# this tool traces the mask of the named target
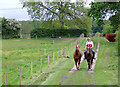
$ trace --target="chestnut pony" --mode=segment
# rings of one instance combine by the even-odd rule
[[[77,70],[79,70],[80,63],[82,55],[82,53],[79,48],[79,45],[77,43],[76,48],[73,55],[75,63]],[[78,64],[77,65],[77,63],[78,63]]]
[[[93,53],[90,47],[90,45],[87,45],[87,46],[86,59],[87,59],[88,65],[88,71],[93,69],[91,69],[91,68],[93,61]]]

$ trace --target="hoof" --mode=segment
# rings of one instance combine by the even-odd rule
[[[77,67],[77,70],[79,70],[79,67]]]
[[[88,69],[88,71],[93,71],[90,69]]]

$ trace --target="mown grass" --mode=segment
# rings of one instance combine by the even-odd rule
[[[74,44],[72,48],[73,49],[70,49],[67,53],[68,56],[70,56],[70,58],[63,58],[59,59],[59,60],[58,62],[57,60],[55,64],[51,64],[50,68],[44,67],[45,70],[43,71],[45,72],[40,74],[39,72],[35,77],[34,80],[29,80],[31,81],[25,83],[29,84],[36,85],[59,85],[61,83],[62,79],[63,76],[67,76],[69,70],[71,70],[71,68],[72,68],[74,64],[73,55],[74,49],[75,51],[76,44]],[[85,43],[84,39],[85,41],[84,37],[83,39],[81,39],[79,43],[81,47],[82,45],[82,48],[84,43]]]
[[[116,45],[116,42],[109,42],[104,38],[99,38],[100,46],[98,54],[98,59],[96,64],[95,73],[96,82],[94,83],[97,85],[118,85],[118,49]]]
[[[93,37],[92,40],[95,41],[94,44],[97,44],[97,42],[100,42],[100,48],[99,48],[97,60],[95,68],[94,74],[88,73],[87,70],[87,62],[85,61],[84,60],[81,64],[81,68],[79,71],[75,71],[72,75],[71,73],[67,75],[69,75],[69,79],[68,77],[63,84],[64,85],[88,85],[92,84],[97,85],[118,85],[118,54],[116,46],[116,43],[114,42],[109,42],[103,37]]]
[[[87,68],[88,68],[87,63],[86,61],[83,61],[80,66],[80,70],[79,71],[75,71],[71,73],[69,73],[69,70],[73,67],[74,63],[74,61],[71,57],[71,59],[66,59],[66,62],[64,62],[59,66],[60,65],[55,65],[56,69],[55,70],[53,69],[55,72],[51,74],[47,77],[47,79],[40,83],[41,82],[36,82],[40,80],[40,78],[37,79],[35,83],[32,84],[47,85],[59,85],[61,82],[63,86],[64,85],[88,85],[92,84],[97,85],[107,85],[105,86],[110,85],[118,85],[118,54],[115,42],[109,42],[103,37],[92,37],[94,38],[90,38],[94,41],[95,48],[97,44],[97,42],[100,42],[100,47],[98,52],[98,56],[97,59],[98,57],[96,64],[94,74],[88,73]],[[62,77],[65,77],[63,76],[68,76],[64,79],[63,83],[62,81]],[[81,48],[81,50],[85,48],[84,47],[85,43],[81,42],[84,44]],[[71,51],[71,54],[73,54],[73,51]],[[63,61],[62,59],[61,61]],[[61,67],[63,68],[60,68]]]

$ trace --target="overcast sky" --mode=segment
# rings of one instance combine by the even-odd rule
[[[0,0],[0,17],[11,18],[13,18],[17,20],[30,20],[30,16],[28,15],[27,10],[26,8],[22,8],[23,5],[21,4],[19,0]],[[87,3],[87,5],[85,6],[90,7],[89,4],[91,1],[95,1],[93,0],[85,0]],[[72,2],[75,2],[77,0],[72,0]]]

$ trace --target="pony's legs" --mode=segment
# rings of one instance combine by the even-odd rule
[[[93,63],[93,59],[92,57],[91,64],[92,66]]]
[[[90,60],[88,59],[87,58],[88,66],[88,70],[90,70],[91,66]]]
[[[78,67],[77,67],[79,71],[80,63],[80,59],[78,59]]]
[[[77,68],[77,61],[75,60],[76,70]]]
[[[91,64],[92,60],[90,60],[90,71],[92,67],[92,62]]]

